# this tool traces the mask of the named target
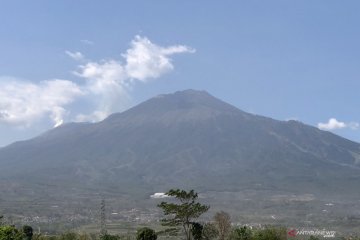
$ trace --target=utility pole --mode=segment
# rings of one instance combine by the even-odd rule
[[[105,205],[105,200],[103,197],[101,201],[100,214],[100,237],[102,237],[106,235],[107,233],[106,226],[106,222]]]

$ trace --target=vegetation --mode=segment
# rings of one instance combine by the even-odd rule
[[[199,223],[196,222],[192,224],[191,234],[192,234],[194,240],[199,240],[203,239],[203,233],[202,235],[203,229],[203,225]]]
[[[162,220],[162,225],[172,228],[156,228],[160,226],[152,225],[157,231],[157,232],[151,228],[143,226],[136,231],[125,235],[99,234],[91,234],[70,232],[66,232],[56,235],[50,235],[34,234],[32,227],[26,225],[20,228],[12,225],[7,225],[1,221],[4,217],[0,216],[0,240],[154,240],[171,239],[175,240],[184,239],[184,236],[176,236],[177,231],[182,227],[186,240],[286,240],[288,236],[286,228],[282,227],[264,227],[252,228],[245,226],[232,227],[230,214],[223,211],[217,212],[214,216],[211,222],[202,223],[197,219],[210,208],[198,202],[198,194],[192,190],[188,192],[180,189],[173,189],[165,193],[169,196],[174,197],[167,202],[162,202],[158,205],[163,211],[166,218]],[[316,236],[305,237],[301,239],[312,240],[319,240],[324,238]],[[346,240],[360,240],[358,237],[353,236],[339,239]]]
[[[25,236],[23,232],[18,230],[15,226],[10,226],[2,225],[4,226],[0,226],[0,240],[23,240],[24,236]]]
[[[28,226],[24,226],[21,230],[18,229],[14,226],[4,225],[0,225],[0,240],[31,240],[33,236],[33,231],[32,227]]]
[[[281,228],[267,227],[269,228],[262,229],[255,231],[251,239],[254,240],[287,240],[287,232],[285,228]]]
[[[233,229],[233,230],[230,235],[229,239],[234,240],[251,240],[253,236],[253,232],[248,228],[245,226],[242,227]]]
[[[146,227],[142,228],[137,231],[137,238],[135,239],[140,240],[155,240],[157,239],[157,235],[153,229]]]
[[[26,240],[31,240],[33,236],[33,230],[31,226],[29,226],[25,225],[25,227],[24,225],[22,231]]]
[[[113,235],[105,233],[106,234],[100,235],[100,240],[117,240],[121,239],[121,237],[117,235]]]
[[[91,234],[68,232],[56,236],[38,235],[40,234],[27,235],[31,238],[27,238],[25,231],[25,227],[19,229],[13,226],[4,225],[0,227],[0,240],[22,240],[26,239],[37,240],[157,240],[157,234],[150,228],[145,227],[138,229],[137,234],[129,235],[114,235],[108,234],[101,236],[97,234]],[[226,240],[287,240],[287,232],[285,228],[279,227],[274,227],[256,228],[252,229],[245,226],[238,227],[234,227],[230,233]],[[193,234],[191,239],[194,240],[210,240],[208,239],[218,240],[219,237],[216,231],[216,227],[211,223],[207,223],[203,225],[197,223],[193,226],[192,231],[197,231],[202,229],[202,234]],[[313,236],[300,238],[306,240],[319,240],[324,238]],[[340,238],[336,238],[334,239],[349,240],[360,240],[360,237],[354,237]],[[173,239],[179,240],[184,238],[181,237],[170,237],[164,236],[159,239]],[[205,234],[209,229],[211,234]]]
[[[230,215],[227,213],[223,211],[219,212],[217,212],[214,217],[214,222],[219,234],[219,240],[226,240],[231,230],[231,224]]]
[[[171,197],[175,197],[175,198],[179,203],[166,202],[162,202],[158,205],[163,211],[165,215],[170,217],[161,220],[164,226],[177,227],[182,226],[185,236],[185,240],[191,240],[192,236],[192,228],[194,225],[194,221],[209,209],[209,206],[203,205],[197,202],[198,194],[192,190],[188,192],[178,189],[171,189],[165,194]]]
[[[203,227],[202,235],[204,240],[214,240],[218,237],[219,233],[215,225],[216,224],[210,223],[205,223]]]

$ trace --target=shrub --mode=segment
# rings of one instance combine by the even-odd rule
[[[252,240],[253,233],[252,230],[245,226],[242,227],[233,229],[233,230],[230,235],[230,240]]]
[[[22,240],[24,236],[24,234],[13,226],[0,226],[0,239],[3,240]]]
[[[192,225],[191,232],[194,240],[201,240],[202,238],[202,234],[203,228],[202,224],[194,222],[193,224],[192,222]]]
[[[205,225],[204,223],[202,234],[204,239],[207,240],[212,240],[217,238],[219,234],[219,233],[215,225],[216,224],[210,223],[206,223]]]
[[[150,228],[145,227],[143,228],[142,228],[137,231],[137,235],[136,239],[139,240],[155,240],[157,239],[157,235],[154,230]]]
[[[255,231],[253,239],[256,240],[286,240],[287,238],[287,234],[286,229],[281,228],[267,227],[269,228],[262,229]]]

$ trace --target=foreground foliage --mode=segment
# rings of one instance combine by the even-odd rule
[[[0,240],[31,240],[33,236],[33,231],[32,227],[28,226],[23,226],[23,228],[19,230],[15,226],[5,225],[0,225]]]
[[[157,240],[157,234],[150,228],[140,228],[136,234],[128,235],[115,235],[107,234],[101,237],[97,234],[92,234],[69,232],[54,236],[49,236],[38,234],[32,235],[32,227],[30,232],[29,227],[18,229],[13,226],[0,226],[0,240]],[[251,229],[245,226],[240,227],[233,227],[229,235],[225,240],[288,240],[286,228],[278,227],[271,227]],[[191,240],[219,240],[220,238],[215,226],[211,223],[207,223],[203,225],[200,224],[194,227],[195,231],[202,230],[202,234],[198,232],[192,235]],[[360,240],[360,237],[353,236],[353,237],[336,238],[334,239],[349,240]],[[309,236],[307,237],[301,238],[305,240],[319,240],[324,238]],[[179,240],[184,238],[179,236],[171,239],[175,239]],[[167,239],[169,238],[164,236],[159,239]]]
[[[142,228],[137,231],[137,235],[136,239],[139,240],[155,240],[157,239],[157,235],[154,230],[146,227],[145,227],[143,228]]]

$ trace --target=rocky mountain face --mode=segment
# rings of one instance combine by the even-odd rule
[[[85,194],[103,193],[144,198],[155,192],[161,192],[173,188],[195,189],[201,192],[234,192],[248,190],[283,192],[298,194],[320,194],[324,196],[337,195],[355,197],[359,195],[357,190],[360,179],[360,144],[348,140],[333,134],[296,121],[280,121],[244,112],[218,99],[203,91],[188,90],[156,96],[122,113],[117,113],[98,123],[72,123],[63,125],[30,140],[15,143],[0,149],[0,186],[2,190],[1,198],[5,199],[9,196],[46,196],[54,199],[58,196],[76,199]]]

